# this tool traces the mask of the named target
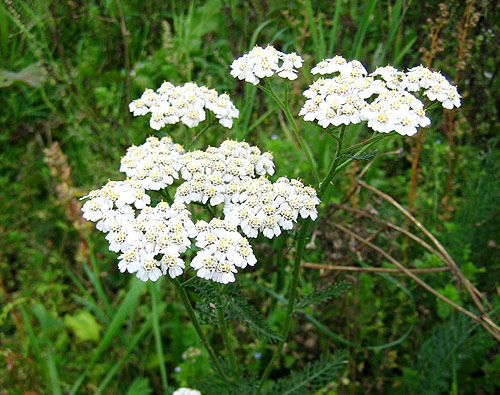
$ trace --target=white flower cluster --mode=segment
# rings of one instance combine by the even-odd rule
[[[224,206],[225,219],[234,224],[239,226],[248,237],[256,238],[259,232],[271,239],[280,235],[282,229],[291,230],[299,214],[303,218],[309,217],[314,221],[317,217],[317,206],[320,202],[313,187],[306,187],[298,180],[281,177],[274,184],[263,176],[257,179],[238,184]]]
[[[196,229],[190,218],[190,213],[182,203],[176,202],[171,206],[162,201],[154,207],[149,206],[150,198],[136,180],[131,179],[124,181],[109,181],[102,189],[91,191],[85,198],[90,198],[82,207],[83,217],[93,222],[97,222],[96,228],[105,234],[111,251],[120,253],[118,267],[121,272],[135,273],[138,278],[144,281],[150,280],[155,281],[161,276],[168,274],[173,278],[183,273],[184,263],[179,257],[191,244],[190,238],[195,237],[197,233]],[[137,209],[137,215],[132,205]]]
[[[252,179],[257,175],[274,174],[274,165],[272,155],[268,152],[261,154],[259,147],[251,146],[245,142],[238,142],[231,140],[226,140],[218,147],[209,147],[204,151],[195,151],[184,154],[181,160],[182,166],[181,175],[186,181],[177,188],[175,199],[185,203],[198,202],[215,206],[224,202],[229,190],[233,189],[232,185]]]
[[[271,77],[275,74],[282,78],[293,80],[297,79],[297,69],[301,68],[303,63],[303,59],[295,53],[287,54],[277,50],[273,46],[269,45],[265,48],[256,46],[248,53],[234,60],[231,66],[231,75],[235,78],[257,85],[261,78]]]
[[[303,93],[307,99],[299,113],[307,121],[317,121],[320,126],[326,128],[330,125],[335,126],[353,124],[368,121],[368,126],[378,132],[387,133],[394,131],[400,134],[410,136],[416,133],[418,127],[424,127],[430,125],[430,120],[426,117],[423,103],[409,92],[418,92],[424,88],[424,94],[431,100],[437,100],[441,102],[444,108],[451,108],[460,106],[460,96],[457,91],[440,73],[433,72],[421,66],[410,68],[406,74],[391,66],[379,68],[369,75],[364,67],[359,61],[355,60],[348,62],[340,55],[333,58],[323,60],[311,70],[312,74],[339,74],[331,78],[319,78]],[[376,79],[379,75],[382,79]]]
[[[121,160],[120,171],[126,173],[127,177],[132,177],[139,182],[144,189],[149,190],[158,190],[163,189],[170,185],[179,177],[178,173],[181,167],[181,158],[184,153],[184,149],[181,145],[173,143],[170,137],[163,137],[161,140],[155,137],[149,137],[143,145],[139,146],[133,146],[129,147],[126,154]]]
[[[201,395],[201,393],[200,391],[184,387],[180,387],[182,388],[179,388],[175,391],[174,391],[172,395]]]
[[[151,113],[150,124],[151,128],[158,130],[169,124],[173,124],[181,122],[191,128],[196,126],[206,118],[205,108],[212,111],[221,124],[226,127],[231,128],[233,123],[233,119],[239,117],[239,112],[234,105],[227,94],[219,94],[216,90],[208,88],[204,86],[199,87],[196,83],[187,83],[182,86],[175,86],[169,82],[164,82],[156,92],[151,89],[146,89],[140,98],[132,101],[129,105],[130,112],[135,116]]]
[[[236,267],[243,269],[248,265],[254,266],[257,261],[248,240],[239,233],[235,224],[218,218],[214,218],[208,223],[204,221],[197,221],[196,226],[199,233],[196,238],[196,246],[202,249],[191,262],[191,267],[197,271],[197,276],[209,280],[225,284],[236,281],[234,275],[237,271]]]
[[[423,110],[423,103],[405,90],[397,91],[385,81],[375,79],[373,75],[368,76],[365,67],[357,60],[348,62],[340,55],[333,58],[324,60],[314,67],[311,72],[320,75],[338,73],[332,78],[319,78],[303,93],[307,99],[299,113],[307,121],[317,121],[320,126],[326,128],[330,125],[335,126],[353,124],[368,121],[368,126],[379,132],[386,133],[393,131],[406,135],[412,135],[416,133],[419,126],[427,126],[430,122]],[[378,95],[371,103],[367,102],[373,95]]]
[[[150,203],[150,197],[145,192],[145,190],[139,182],[131,178],[124,181],[110,181],[100,189],[92,191],[81,199],[90,198],[82,207],[83,217],[88,220],[94,222],[99,221],[97,225],[99,230],[106,231],[108,216],[112,216],[119,215],[118,219],[122,220],[122,216],[127,217],[132,209],[132,203],[136,209],[142,209]],[[107,213],[112,210],[114,213]]]
[[[414,96],[406,91],[389,90],[381,93],[377,97],[370,105],[364,108],[361,112],[363,119],[368,120],[368,126],[374,130],[381,133],[388,133],[395,130],[398,134],[411,136],[415,134],[418,126],[425,127],[430,124],[429,118],[425,116],[425,112],[423,108],[423,103]]]
[[[209,147],[204,151],[184,152],[183,148],[167,137],[160,139],[150,136],[143,145],[130,147],[121,161],[120,170],[129,177],[124,181],[110,181],[100,189],[92,191],[84,198],[90,199],[82,206],[83,218],[96,223],[97,229],[105,233],[111,251],[118,253],[118,270],[135,274],[142,281],[156,281],[160,276],[169,275],[172,279],[184,273],[185,264],[181,256],[191,245],[191,239],[196,238],[196,247],[201,249],[190,264],[201,278],[226,284],[235,281],[236,268],[244,269],[248,265],[255,266],[256,260],[249,242],[238,231],[238,227],[249,237],[257,237],[259,233],[269,238],[279,236],[282,229],[291,230],[298,217],[316,219],[317,215],[316,207],[320,202],[313,188],[304,186],[300,181],[282,177],[273,183],[264,176],[274,174],[273,156],[245,142],[226,140],[218,147]],[[224,219],[213,218],[209,223],[198,221],[195,226],[185,205],[194,202],[215,206],[224,203]],[[162,201],[152,208],[150,196],[146,194],[146,190],[162,190],[173,184],[175,179],[181,180],[171,205]]]
[[[299,113],[299,116],[304,116],[304,120],[309,121],[317,121],[322,127],[327,128],[329,125],[338,126],[342,124],[346,125],[359,123],[363,121],[362,110],[368,106],[366,99],[374,94],[382,92],[384,88],[381,84],[371,78],[361,74],[356,77],[342,74],[330,79],[321,78],[315,81],[303,94],[307,99]]]
[[[400,71],[391,66],[381,67],[377,68],[371,75],[376,76],[380,76],[387,84],[390,89],[405,90],[411,92],[419,92],[424,89],[423,93],[431,101],[439,101],[445,109],[450,109],[461,107],[461,97],[456,87],[450,84],[446,77],[439,72],[434,72],[421,65],[408,69],[406,73]]]

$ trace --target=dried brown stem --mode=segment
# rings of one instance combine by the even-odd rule
[[[484,299],[484,297],[470,281],[465,277],[449,254],[431,232],[430,232],[411,214],[405,209],[394,199],[390,196],[358,179],[359,185],[371,191],[391,204],[399,210],[419,229],[430,239],[445,259],[445,263],[450,267],[451,271],[460,281],[464,286],[476,306],[480,311],[482,320],[490,325],[500,334],[500,328],[494,323],[491,320],[487,314],[479,298]]]
[[[302,262],[300,266],[314,269],[327,270],[329,271],[334,270],[338,271],[361,272],[370,272],[393,273],[402,273],[402,270],[398,269],[389,268],[363,267],[350,266],[334,265],[321,264],[305,262]],[[408,269],[410,272],[420,274],[441,272],[450,271],[449,267],[439,267],[435,268],[415,269]]]
[[[470,282],[462,273],[454,261],[438,240],[434,236],[431,232],[430,232],[410,213],[405,209],[394,199],[392,197],[360,180],[357,180],[359,185],[371,191],[381,197],[399,210],[419,229],[431,240],[446,260],[445,262],[449,265],[452,271],[460,280],[464,285],[468,291],[471,290],[469,293],[480,311],[484,312],[481,302],[477,303],[477,296],[483,298],[483,296]]]
[[[383,256],[408,276],[432,294],[455,309],[479,323],[482,326],[500,342],[500,331],[496,325],[490,320],[485,320],[484,316],[479,317],[468,310],[450,300],[441,294],[405,267],[398,261],[379,247],[370,242],[353,232],[336,223],[335,227],[345,233],[376,251]]]
[[[343,210],[352,212],[369,218],[373,221],[377,222],[400,232],[404,234],[422,246],[430,252],[435,255],[443,262],[448,265],[448,263],[445,257],[426,242],[417,236],[405,229],[372,215],[366,211],[358,209],[353,208],[342,204],[336,204],[336,206]]]

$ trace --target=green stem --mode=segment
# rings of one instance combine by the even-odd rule
[[[199,278],[195,275],[191,277],[182,283],[181,286],[184,288],[190,284],[198,279]]]
[[[232,346],[227,327],[225,317],[224,309],[221,302],[220,297],[217,308],[216,308],[219,325],[225,346],[228,353],[231,367],[232,374],[235,375],[237,374],[237,367],[235,355],[234,350]]]
[[[374,135],[370,138],[362,142],[346,148],[341,150],[340,153],[343,154],[354,151],[358,149],[362,148],[369,144],[373,142],[377,142],[387,137],[395,134],[394,131],[393,133],[385,134],[380,134],[374,133]]]
[[[334,175],[336,171],[340,157],[340,154],[342,147],[346,125],[343,125],[340,130],[339,137],[332,135],[337,141],[337,148],[335,153],[334,158],[328,171],[323,181],[321,182],[319,191],[318,192],[318,197],[321,198]]]
[[[207,131],[213,126],[216,124],[212,123],[209,115],[209,120],[207,124],[191,141],[187,147],[187,149],[190,149],[203,134]],[[186,139],[186,143],[187,145],[187,141]]]
[[[394,133],[390,133],[388,134],[380,135],[375,137],[381,137],[377,139],[374,138],[369,140],[370,142],[366,143],[354,156],[355,157],[361,155],[371,147],[383,139],[394,136],[396,134]],[[348,165],[353,161],[356,160],[353,158],[349,158],[341,164],[337,166],[334,172],[333,176]]]
[[[171,279],[177,289],[187,312],[194,327],[198,335],[201,342],[206,349],[213,364],[218,373],[223,380],[227,382],[228,378],[224,372],[219,362],[216,354],[206,337],[197,318],[188,296],[185,290],[181,285],[177,278],[175,279]]]
[[[168,381],[166,369],[160,327],[159,323],[158,304],[158,291],[156,283],[149,283],[149,285],[152,301],[152,322],[156,348],[160,370],[161,379],[163,391],[166,391],[168,386]]]
[[[291,125],[293,131],[302,151],[305,155],[309,166],[314,178],[315,185],[318,186],[319,184],[319,178],[311,151],[302,137],[297,125],[291,112],[287,105],[285,105],[275,93],[270,84],[267,78],[265,81],[266,85],[265,87],[261,85],[256,85],[265,92],[276,102],[283,112],[285,116]]]
[[[295,253],[291,284],[289,290],[288,302],[285,321],[282,335],[282,339],[279,343],[274,354],[265,369],[261,377],[256,393],[259,394],[265,381],[268,377],[273,367],[273,365],[281,353],[287,338],[290,328],[295,306],[300,269],[300,265],[304,248],[306,243],[306,238],[309,226],[312,221],[309,216],[302,224],[298,235],[297,248]],[[342,146],[345,127],[340,130],[337,149],[330,168],[327,174],[320,184],[320,189],[317,195],[320,199],[335,174],[335,171],[337,166],[339,154]]]

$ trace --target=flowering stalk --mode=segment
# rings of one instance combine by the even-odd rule
[[[374,145],[380,141],[384,139],[395,135],[397,133],[389,133],[391,134],[378,135],[371,139],[351,158],[348,159],[339,165],[335,168],[334,173],[332,177],[355,160],[354,158],[364,153],[365,152]],[[318,196],[322,195],[321,190]]]
[[[388,136],[387,134],[381,134],[374,132],[373,136],[370,138],[362,142],[346,148],[341,150],[339,154],[345,154],[345,153],[354,151],[367,146],[369,144],[380,141]],[[393,135],[396,133],[391,133],[388,135]]]
[[[207,121],[207,125],[195,136],[187,146],[189,148],[193,146],[200,137],[212,127],[215,125],[214,123],[210,122],[210,119],[208,123]]]
[[[319,177],[316,168],[315,162],[309,149],[302,137],[294,118],[290,110],[286,104],[281,101],[272,88],[272,86],[266,78],[265,82],[267,87],[260,85],[257,86],[265,92],[276,102],[283,112],[285,116],[290,123],[293,131],[298,141],[302,151],[305,155],[309,166],[314,178],[315,184],[317,187],[319,184]]]
[[[197,318],[188,296],[184,288],[182,287],[177,278],[171,280],[177,289],[187,312],[196,331],[202,343],[206,349],[208,353],[213,365],[220,376],[224,381],[228,381],[228,378],[224,372],[219,362],[216,354],[206,337]]]
[[[231,367],[232,374],[235,375],[237,374],[237,365],[234,350],[230,340],[228,331],[225,319],[225,315],[223,306],[219,297],[218,305],[216,309],[219,325],[225,346],[228,354]]]
[[[297,288],[303,251],[306,243],[306,237],[311,220],[311,218],[306,218],[302,224],[299,233],[297,243],[297,248],[295,253],[291,284],[289,294],[285,321],[282,335],[282,339],[278,345],[271,359],[265,369],[261,378],[255,394],[259,394],[265,381],[269,375],[276,360],[281,353],[287,338],[290,328],[295,306],[297,292]],[[317,197],[320,199],[335,174],[342,145],[345,127],[342,127],[337,140],[337,149],[330,169],[320,184],[320,189]]]

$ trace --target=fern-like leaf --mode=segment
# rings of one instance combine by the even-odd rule
[[[481,331],[474,333],[474,329],[478,327],[467,317],[461,315],[457,317],[452,316],[449,321],[435,326],[430,337],[422,344],[414,365],[413,369],[405,369],[403,379],[410,389],[419,393],[432,394],[439,394],[447,391],[452,379],[452,370],[458,371],[466,362],[474,359],[474,355],[480,354],[493,345],[494,341],[485,333]]]
[[[297,308],[301,309],[311,304],[318,305],[325,302],[329,301],[344,294],[349,288],[351,284],[347,282],[338,282],[331,285],[321,288],[313,290],[309,293],[297,304]]]
[[[313,393],[337,377],[337,371],[347,364],[347,352],[341,351],[332,356],[328,353],[322,354],[318,360],[307,364],[303,370],[299,372],[293,373],[288,377],[279,380],[269,389],[268,394],[294,395],[303,394],[309,394]]]
[[[242,293],[240,287],[233,287],[224,295],[225,307],[230,314],[230,319],[235,319],[245,323],[253,334],[266,336],[271,342],[281,341],[281,335],[271,328],[263,316],[255,309],[250,304],[247,298]]]

